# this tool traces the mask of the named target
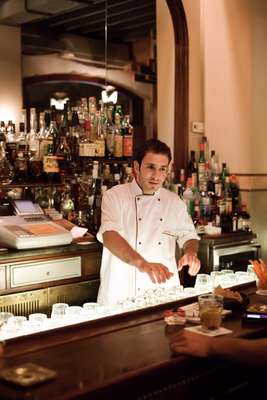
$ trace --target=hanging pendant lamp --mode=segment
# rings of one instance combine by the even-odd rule
[[[108,0],[105,0],[105,88],[101,93],[101,95],[103,103],[111,103],[116,104],[117,102],[118,97],[118,93],[114,86],[112,86],[107,84],[108,66],[108,53],[107,49],[108,43]]]

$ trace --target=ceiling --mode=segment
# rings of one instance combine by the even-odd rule
[[[105,39],[107,35],[109,67],[120,68],[125,68],[132,58],[132,43],[145,37],[152,37],[156,29],[156,0],[0,0],[0,24],[20,26],[22,34],[22,53],[26,55],[39,55],[57,53],[66,57],[99,65],[103,65],[105,54]]]
[[[22,31],[24,35],[30,34],[35,32],[52,35],[56,35],[64,33],[80,35],[88,38],[99,39],[105,39],[105,24],[107,21],[108,31],[108,40],[113,42],[122,43],[131,42],[141,37],[148,35],[151,31],[155,30],[156,20],[155,0],[0,0],[0,24],[13,25],[18,25],[22,27]]]
[[[80,1],[75,1],[76,5],[72,11],[67,9],[50,16],[44,16],[38,20],[22,24],[22,29],[24,33],[35,31],[41,32],[45,31],[50,33],[61,34],[62,32],[80,35],[95,39],[105,39],[105,12],[107,11],[108,41],[120,43],[131,42],[136,39],[147,35],[154,29],[156,24],[155,7],[155,0],[107,0],[107,10],[105,8],[106,4],[106,0],[82,0]],[[58,3],[54,0],[54,4]]]

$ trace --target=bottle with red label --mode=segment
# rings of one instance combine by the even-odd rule
[[[133,153],[133,128],[131,124],[130,123],[130,116],[126,114],[122,124],[123,138],[123,156],[126,157],[132,157]]]

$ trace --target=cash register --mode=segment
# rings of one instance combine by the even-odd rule
[[[0,216],[0,242],[2,246],[18,249],[29,249],[46,247],[70,244],[72,241],[72,235],[68,230],[52,221],[46,216],[39,205],[28,200],[14,200],[12,203],[14,215],[8,215]]]

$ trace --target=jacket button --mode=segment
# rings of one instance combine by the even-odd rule
[[[138,196],[137,198],[138,202],[140,199]]]
[[[159,245],[161,245],[161,242],[158,242]]]
[[[141,221],[142,219],[143,218],[139,217],[138,220]]]
[[[160,198],[158,198],[158,201],[160,201]]]
[[[163,220],[161,217],[160,219],[161,223]]]
[[[137,243],[140,245],[143,243],[139,242]]]

